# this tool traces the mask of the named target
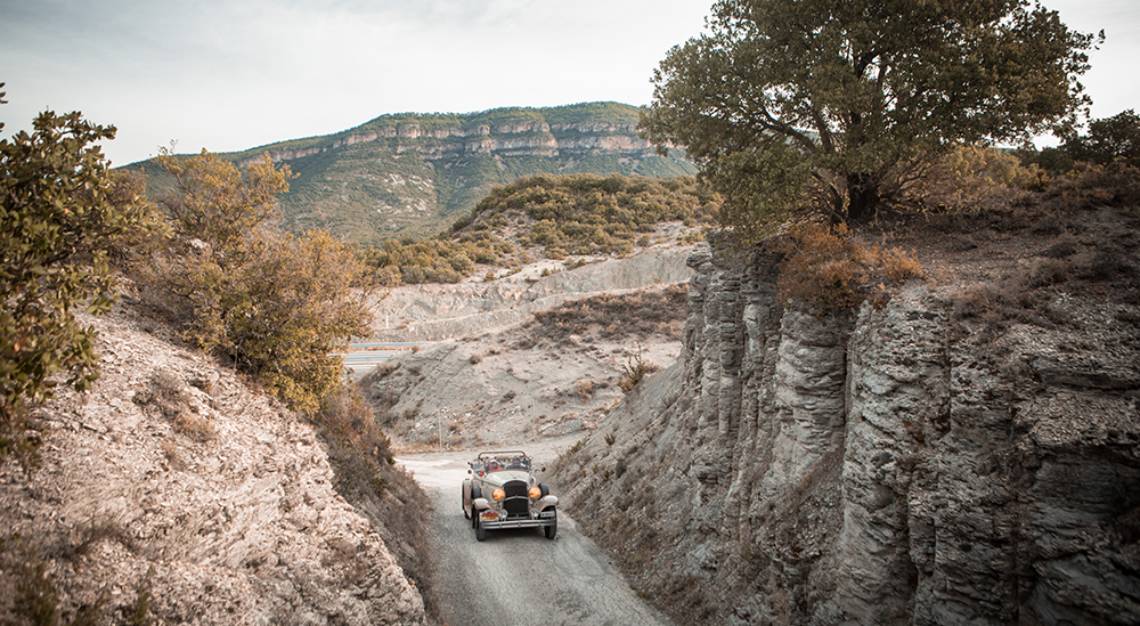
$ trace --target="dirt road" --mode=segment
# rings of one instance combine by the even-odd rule
[[[590,540],[578,532],[569,511],[560,510],[558,537],[552,541],[546,540],[537,528],[490,532],[487,541],[479,544],[460,507],[460,487],[466,471],[466,461],[476,453],[468,451],[407,455],[397,460],[411,470],[433,501],[432,533],[438,552],[439,573],[436,581],[444,622],[450,626],[559,625],[666,625],[669,621],[638,598],[600,549]],[[505,447],[528,450],[538,468],[553,459],[558,450],[572,441]]]

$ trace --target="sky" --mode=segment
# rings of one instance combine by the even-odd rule
[[[668,49],[700,31],[712,0],[207,0],[172,2],[161,0],[0,0],[0,82],[6,82],[8,104],[0,107],[0,117],[9,132],[28,127],[36,112],[82,110],[91,121],[116,125],[119,136],[104,149],[117,166],[147,158],[174,140],[179,151],[237,150],[286,139],[336,132],[392,112],[469,112],[504,106],[546,106],[607,99],[639,105],[651,101],[650,74]],[[1099,117],[1140,106],[1136,65],[1140,57],[1140,0],[1044,0],[1070,26],[1082,31],[1106,30],[1107,43],[1092,55],[1093,68],[1083,81],[1094,100],[1093,115]]]

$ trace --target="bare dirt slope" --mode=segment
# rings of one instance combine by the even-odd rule
[[[657,368],[671,364],[679,354],[681,324],[686,307],[686,290],[679,285],[666,288],[597,296],[570,302],[530,316],[530,321],[506,330],[437,343],[413,353],[406,353],[381,366],[360,382],[375,410],[381,425],[400,445],[409,446],[474,444],[559,436],[594,429],[604,414],[625,395],[620,387],[624,369],[640,360]]]
[[[685,262],[692,249],[692,245],[659,245],[624,258],[593,257],[570,260],[543,260],[526,265],[517,272],[507,275],[507,270],[497,270],[498,277],[491,281],[479,276],[457,284],[431,284],[402,286],[389,290],[373,302],[373,339],[387,341],[400,340],[431,341],[451,339],[501,330],[528,320],[533,313],[558,306],[566,302],[595,295],[617,293],[686,282],[693,274]]]
[[[459,494],[461,481],[465,477],[466,461],[475,454],[473,450],[405,456],[398,460],[409,468],[431,496],[434,507],[431,530],[441,563],[448,564],[439,571],[441,617],[445,623],[469,626],[499,626],[503,624],[535,624],[600,626],[633,624],[644,625],[669,624],[668,620],[636,596],[606,555],[592,541],[578,532],[572,511],[559,513],[559,532],[555,540],[546,540],[536,528],[491,532],[485,542],[477,542],[469,523],[461,512]],[[567,438],[523,446],[541,466],[571,442]]]
[[[40,465],[26,475],[11,462],[0,469],[0,564],[0,621],[22,622],[55,606],[65,622],[86,619],[91,623],[121,623],[144,616],[162,623],[233,624],[406,624],[424,621],[424,604],[416,587],[408,580],[375,527],[337,494],[325,449],[310,426],[212,361],[141,330],[140,323],[121,312],[97,321],[102,377],[87,395],[67,394],[40,411],[44,440]]]

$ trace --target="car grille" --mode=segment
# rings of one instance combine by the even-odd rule
[[[503,508],[507,513],[508,519],[515,518],[529,518],[529,509],[528,486],[526,482],[522,481],[508,481],[503,486],[506,497],[503,503]]]

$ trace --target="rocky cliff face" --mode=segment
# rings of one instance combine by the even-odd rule
[[[491,123],[473,123],[462,118],[435,124],[409,119],[395,119],[384,117],[369,124],[374,129],[351,132],[322,144],[296,148],[268,146],[261,154],[267,153],[277,163],[286,163],[360,144],[383,143],[385,148],[397,154],[414,153],[429,161],[473,155],[565,157],[601,152],[644,158],[655,154],[655,147],[638,135],[636,121],[599,121],[550,125],[546,122],[508,119]],[[243,165],[259,158],[259,154],[239,160]]]
[[[225,156],[243,164],[268,153],[275,162],[288,164],[299,176],[281,202],[287,225],[297,229],[320,227],[350,241],[373,242],[392,237],[434,233],[476,205],[493,187],[525,176],[548,173],[621,174],[664,177],[693,174],[695,167],[678,151],[664,157],[637,134],[638,108],[615,103],[590,103],[552,108],[509,108],[469,114],[402,114],[382,116],[353,129],[326,136],[276,143]],[[158,189],[165,184],[156,167],[145,165]]]
[[[614,553],[639,591],[656,599],[679,621],[740,624],[1131,624],[1140,622],[1140,449],[1140,342],[1137,307],[1100,298],[1059,295],[1048,305],[1068,322],[1062,328],[1016,322],[1000,333],[987,323],[955,314],[956,287],[912,284],[883,306],[824,318],[779,303],[775,290],[777,259],[761,251],[742,256],[719,250],[696,253],[681,362],[647,382],[608,418],[605,425],[553,468],[581,528]]]

